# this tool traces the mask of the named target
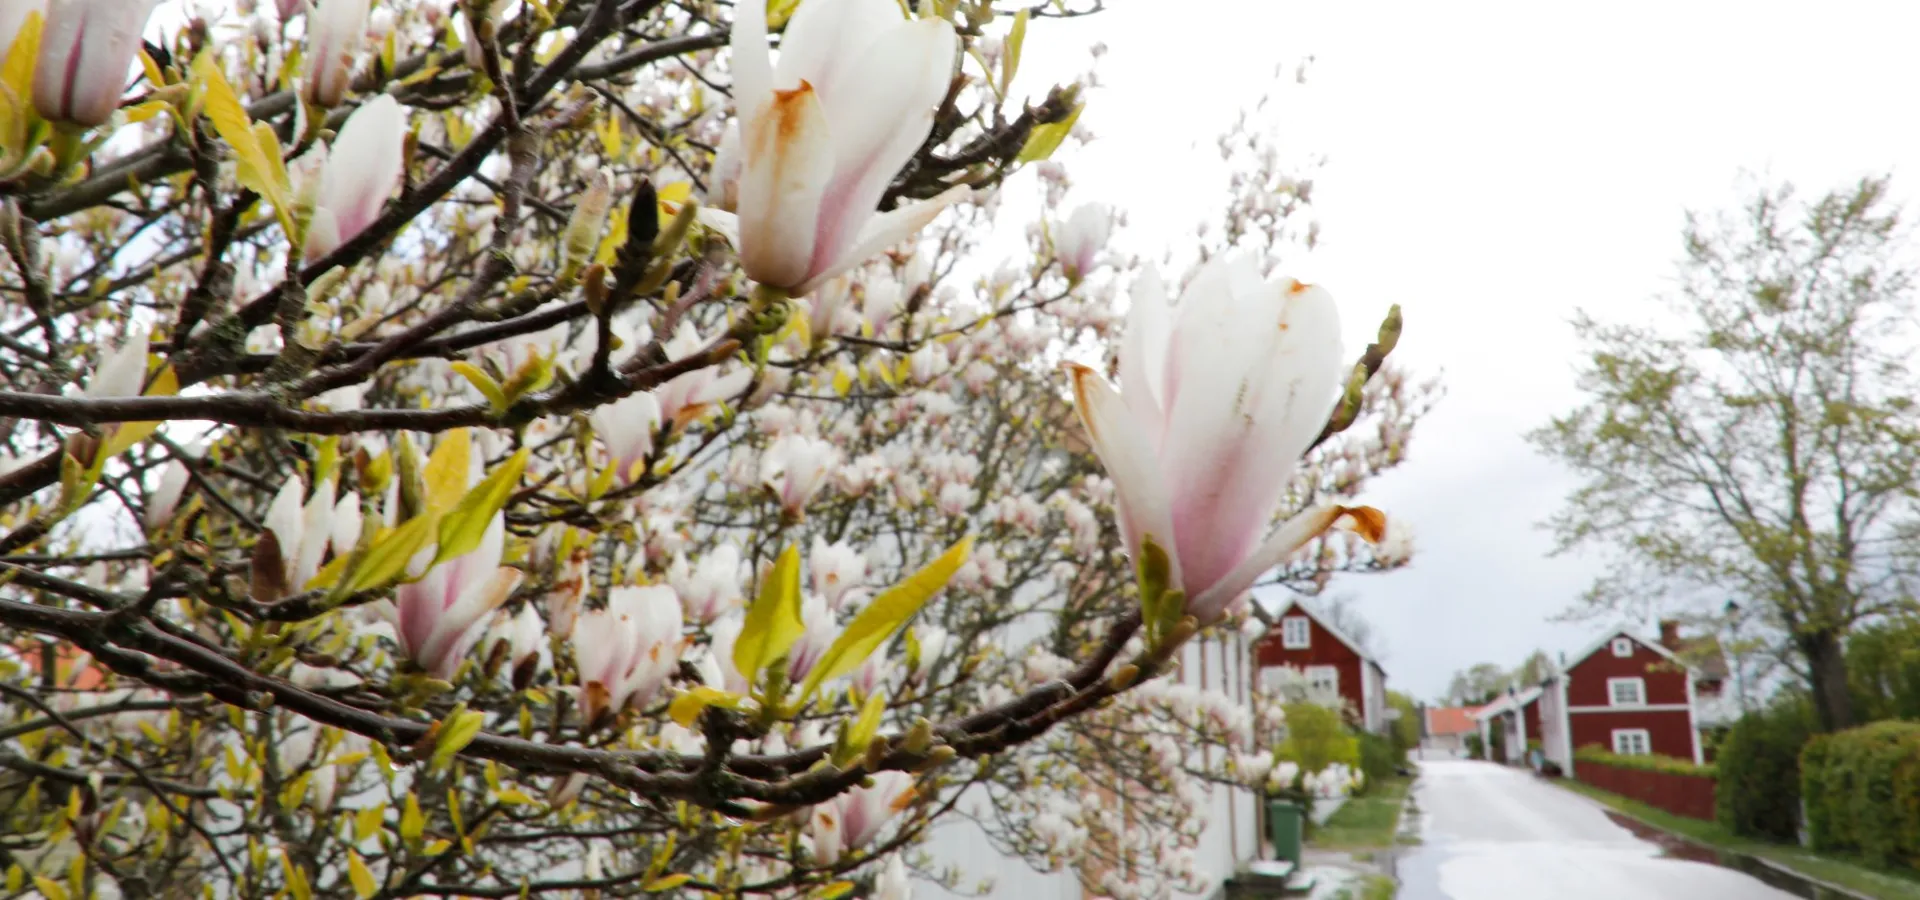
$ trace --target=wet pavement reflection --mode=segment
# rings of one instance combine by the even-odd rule
[[[1852,895],[1830,891],[1740,854],[1724,854],[1653,829],[1524,771],[1478,761],[1425,761],[1415,789],[1421,843],[1407,848],[1395,861],[1401,900],[1503,900],[1507,898],[1551,898],[1555,900],[1774,900],[1852,900]]]

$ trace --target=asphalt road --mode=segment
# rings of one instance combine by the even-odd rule
[[[1421,844],[1399,858],[1400,900],[1504,900],[1508,898],[1547,898],[1561,900],[1786,900],[1796,897],[1740,872],[1706,863],[1680,859],[1610,819],[1603,807],[1580,795],[1539,780],[1524,771],[1482,762],[1446,760],[1423,762],[1414,795],[1421,814]]]

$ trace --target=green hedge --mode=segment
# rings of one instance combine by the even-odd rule
[[[1719,823],[1734,834],[1784,842],[1797,842],[1801,779],[1800,754],[1815,730],[1811,710],[1806,701],[1794,699],[1745,715],[1729,730],[1715,751],[1719,779],[1716,789],[1716,817]]]
[[[1362,732],[1358,735],[1360,768],[1370,783],[1393,776],[1406,762],[1406,754],[1391,737]]]
[[[1712,778],[1717,777],[1716,768],[1710,765],[1697,765],[1690,761],[1668,756],[1654,755],[1620,755],[1606,751],[1595,745],[1579,747],[1575,753],[1575,761],[1584,761],[1624,768]]]
[[[1920,722],[1884,721],[1842,732],[1814,737],[1801,754],[1801,795],[1807,800],[1807,823],[1814,849],[1857,854],[1872,866],[1920,868]]]

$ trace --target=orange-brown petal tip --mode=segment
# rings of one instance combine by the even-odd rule
[[[1340,507],[1337,523],[1353,531],[1371,543],[1378,543],[1384,538],[1387,525],[1387,519],[1384,513],[1370,506]]]

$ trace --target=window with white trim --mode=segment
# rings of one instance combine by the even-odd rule
[[[1305,674],[1309,687],[1317,692],[1325,692],[1329,694],[1337,694],[1339,685],[1339,672],[1337,667],[1330,665],[1315,665],[1305,667]]]
[[[1609,678],[1608,683],[1609,700],[1611,706],[1641,706],[1646,704],[1644,678]]]
[[[1282,618],[1282,643],[1283,649],[1308,649],[1310,645],[1311,625],[1309,618],[1302,616]]]
[[[1650,736],[1647,729],[1616,729],[1611,732],[1613,753],[1621,755],[1651,755]]]
[[[1633,654],[1633,642],[1630,638],[1622,637],[1616,637],[1611,644],[1611,651],[1613,656],[1620,658],[1630,658]]]

